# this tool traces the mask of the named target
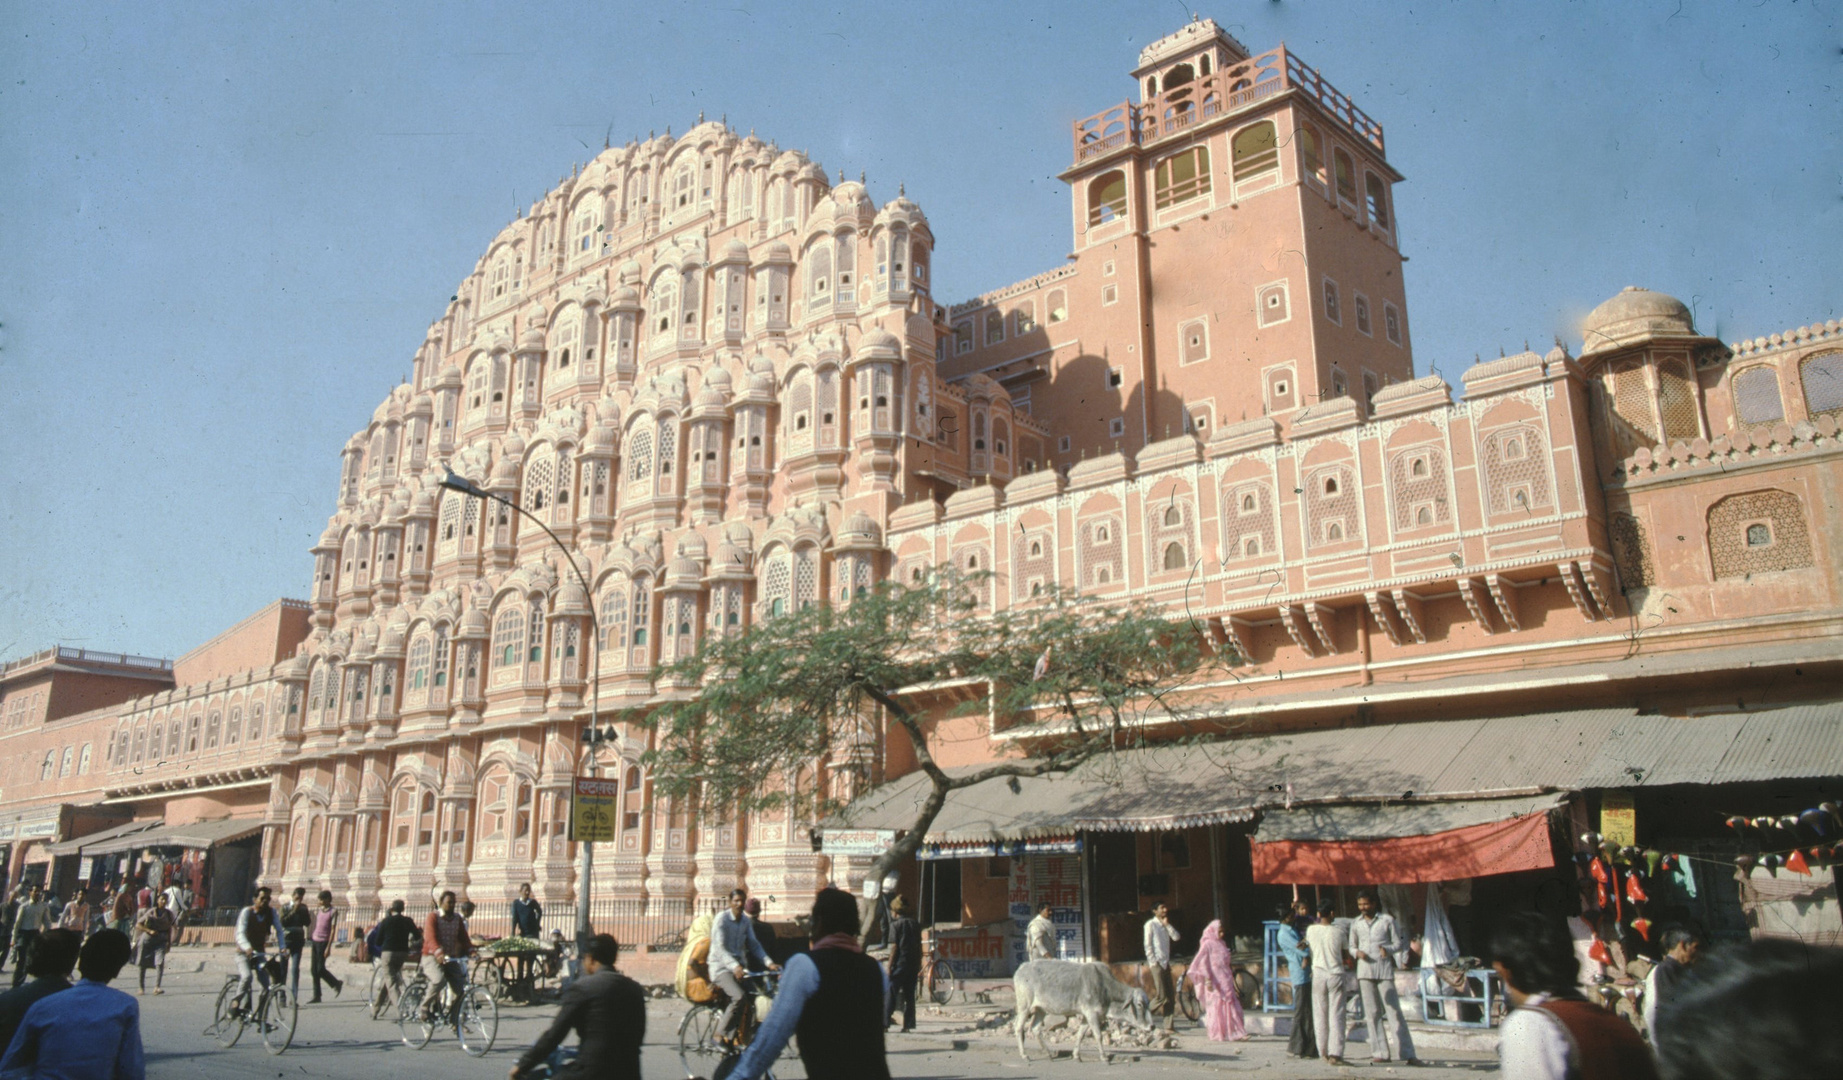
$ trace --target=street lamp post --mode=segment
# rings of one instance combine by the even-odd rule
[[[575,555],[545,523],[514,502],[485,489],[448,469],[439,484],[444,488],[463,494],[500,503],[525,517],[542,529],[562,553],[583,588],[591,619],[588,644],[591,651],[591,690],[590,723],[585,744],[591,770],[599,736],[599,622],[594,603],[594,592]],[[579,957],[585,955],[592,930],[589,908],[593,867],[592,842],[579,840],[579,878],[577,891],[576,938]]]

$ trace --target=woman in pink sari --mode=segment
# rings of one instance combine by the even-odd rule
[[[1187,972],[1205,1011],[1205,1023],[1208,1036],[1212,1041],[1242,1041],[1250,1038],[1245,1027],[1243,1011],[1235,987],[1231,952],[1223,937],[1221,925],[1219,920],[1210,922],[1201,935],[1199,951]]]

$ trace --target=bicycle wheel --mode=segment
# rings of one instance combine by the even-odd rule
[[[497,964],[488,962],[475,965],[474,983],[485,988],[495,1000],[503,999],[506,993],[506,979]]]
[[[1197,1020],[1201,1014],[1201,1006],[1194,985],[1187,975],[1181,982],[1177,991],[1177,1005],[1183,1016],[1193,1022]]]
[[[244,1022],[240,1015],[232,1015],[231,1008],[237,998],[240,980],[232,976],[221,989],[214,1006],[213,1022],[206,1032],[224,1048],[232,1047],[241,1037]]]
[[[496,1037],[498,1024],[497,1005],[492,994],[482,985],[473,985],[468,987],[462,1002],[458,1032],[463,1051],[474,1058],[483,1056],[491,1049]]]
[[[289,1049],[296,1030],[298,1019],[298,999],[284,986],[276,985],[265,997],[259,1009],[258,1025],[265,1048],[272,1055],[278,1055]]]
[[[708,1005],[697,1004],[691,1007],[683,1017],[677,1031],[677,1044],[680,1055],[693,1054],[700,1056],[715,1055],[720,1049],[717,1040],[717,1030],[721,1015],[719,1011]]]
[[[927,970],[927,997],[938,1005],[944,1005],[948,1003],[954,991],[958,989],[958,982],[950,965],[945,960],[935,959]]]
[[[426,1046],[433,1037],[435,1023],[422,1015],[423,1000],[428,988],[426,982],[419,979],[406,987],[399,999],[398,1010],[398,1023],[403,1044],[413,1049],[420,1049]]]
[[[1236,993],[1244,1010],[1258,1009],[1261,1005],[1262,991],[1261,980],[1249,971],[1237,969],[1234,976]]]

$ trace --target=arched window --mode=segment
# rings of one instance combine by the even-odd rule
[[[641,428],[635,431],[628,445],[629,471],[630,479],[634,481],[647,480],[652,474],[652,433]]]
[[[808,282],[807,297],[809,311],[823,309],[831,304],[832,255],[829,246],[822,241],[814,246],[808,257]]]
[[[1326,531],[1326,537],[1327,541],[1338,541],[1342,540],[1344,535],[1342,524],[1337,522],[1333,522],[1328,525]]]
[[[1417,477],[1424,477],[1428,475],[1427,463],[1426,459],[1418,457],[1411,461],[1410,471],[1411,475]]]
[[[1732,393],[1737,420],[1750,426],[1777,422],[1785,418],[1776,369],[1768,364],[1749,368],[1734,375],[1732,379]]]
[[[508,603],[501,610],[495,621],[493,636],[493,647],[497,666],[504,668],[520,663],[524,647],[524,613],[517,604]]]
[[[240,707],[233,707],[229,712],[225,730],[224,745],[229,746],[237,744],[241,738],[242,715]]]
[[[246,737],[247,742],[256,742],[263,736],[263,706],[260,702],[251,706]]]
[[[1173,542],[1166,545],[1163,555],[1163,568],[1168,571],[1181,570],[1186,567],[1187,561],[1183,545],[1177,542]]]
[[[1262,121],[1236,132],[1232,142],[1232,167],[1235,180],[1241,181],[1276,170],[1278,166],[1276,127],[1272,121]]]
[[[652,318],[656,337],[669,337],[671,329],[673,316],[677,306],[677,283],[674,275],[668,272],[660,277],[653,290]]]
[[[762,594],[767,603],[769,616],[784,615],[790,608],[792,579],[792,555],[783,549],[770,556],[764,564]]]
[[[1127,193],[1125,175],[1122,171],[1115,170],[1101,175],[1090,182],[1088,189],[1089,214],[1088,219],[1090,227],[1100,226],[1124,218],[1127,204]]]
[[[145,727],[138,727],[135,731],[132,756],[131,761],[137,764],[144,760],[146,748],[146,737],[147,733]],[[50,779],[48,775],[42,779]]]
[[[1354,163],[1349,154],[1341,148],[1336,148],[1333,155],[1336,175],[1336,186],[1340,197],[1354,202],[1357,194]]]
[[[185,752],[189,754],[198,752],[202,725],[202,717],[198,715],[193,715],[188,722],[185,748]]]
[[[181,743],[181,731],[180,724],[177,718],[173,718],[168,727],[166,749],[166,756],[169,759],[179,756]]]
[[[526,509],[536,512],[542,510],[549,504],[554,484],[554,456],[546,451],[535,456],[526,468],[524,487]],[[543,515],[539,515],[540,520],[544,519]]]
[[[1843,414],[1843,352],[1829,352],[1804,358],[1800,366],[1800,376],[1808,414],[1813,418],[1827,414]]]
[[[435,635],[432,651],[433,656],[431,685],[436,688],[444,687],[447,683],[449,660],[449,651],[447,641],[447,632],[445,628],[438,628]]]
[[[1167,71],[1164,78],[1164,84],[1167,92],[1191,82],[1195,78],[1194,70],[1189,63],[1180,63]]]
[[[87,743],[80,748],[76,771],[78,776],[86,775],[90,771],[93,744]]]
[[[531,604],[527,641],[527,663],[540,663],[542,658],[545,622],[545,617],[541,603]]]
[[[1386,187],[1382,180],[1374,173],[1366,173],[1366,207],[1370,223],[1378,228],[1386,230],[1389,226]]]
[[[1257,509],[1256,496],[1250,493],[1243,496],[1241,504],[1241,513],[1254,513]]]
[[[156,757],[160,755],[163,743],[164,726],[162,722],[156,721],[150,731],[148,745],[151,753]]]
[[[1198,146],[1180,152],[1159,162],[1154,171],[1155,207],[1162,209],[1208,193],[1211,189],[1208,147]]]
[[[648,579],[638,578],[633,582],[631,612],[632,644],[635,649],[643,652],[647,644],[651,607],[651,597]]]
[[[437,804],[434,791],[423,791],[421,797],[418,816],[417,847],[422,848],[432,845],[434,841],[437,812]]]
[[[1163,525],[1169,527],[1174,526],[1178,526],[1182,524],[1182,516],[1181,511],[1177,505],[1168,505],[1163,513]]]
[[[1322,185],[1326,180],[1322,139],[1317,128],[1310,124],[1302,124],[1299,130],[1299,141],[1302,160],[1302,170],[1305,176]]]
[[[410,649],[408,661],[408,688],[412,691],[420,691],[426,688],[428,679],[431,656],[431,638],[425,633],[420,633],[413,641]]]

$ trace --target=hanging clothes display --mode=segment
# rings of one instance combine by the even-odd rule
[[[1428,969],[1450,962],[1458,956],[1458,944],[1445,908],[1442,883],[1435,882],[1428,885],[1424,917],[1421,967]]]

